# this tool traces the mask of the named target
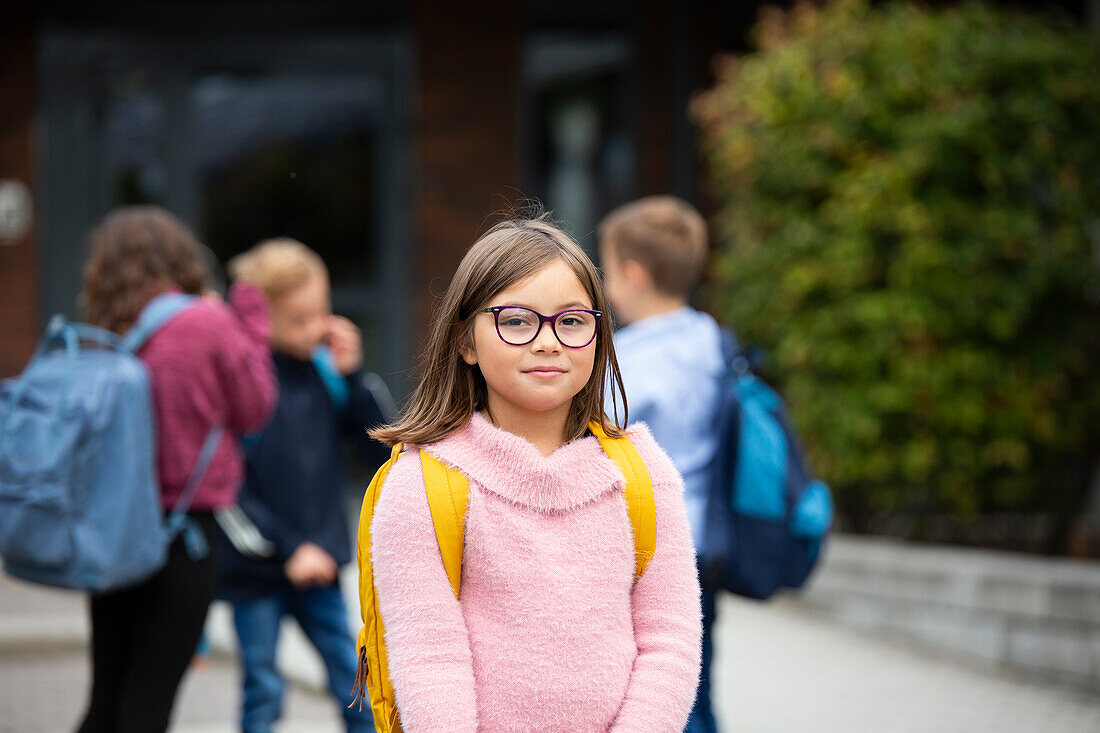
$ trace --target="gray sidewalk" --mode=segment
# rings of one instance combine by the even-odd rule
[[[789,599],[763,605],[727,596],[720,601],[716,642],[717,665],[715,685],[722,730],[742,732],[891,733],[1094,733],[1100,730],[1100,698],[1064,688],[1036,683],[936,656],[894,640],[849,629],[824,620]]]
[[[724,730],[753,733],[808,731],[827,733],[943,733],[1088,732],[1100,730],[1100,699],[941,659],[891,640],[859,633],[822,620],[791,600],[764,605],[725,597],[720,604],[714,692]],[[2,578],[0,582],[0,732],[41,733],[71,731],[83,708],[88,685],[88,664],[84,647],[87,630],[83,600],[76,594],[46,590]],[[231,637],[225,608],[215,608],[208,628],[219,651],[210,667],[188,673],[177,706],[173,733],[228,733],[234,730],[239,680],[236,665],[226,649]],[[299,634],[287,634],[279,653],[282,666],[298,682],[290,688],[283,731],[321,733],[341,730],[333,704],[312,689],[322,682],[320,663]]]
[[[86,643],[88,628],[83,595],[43,588],[11,580],[0,572],[0,733],[60,733],[74,730],[84,710],[90,677]],[[191,669],[185,678],[176,703],[172,733],[232,733],[236,728],[240,674],[235,660],[224,645],[229,634],[227,610],[216,607],[207,629],[218,639],[214,656],[207,667]],[[299,635],[290,634],[280,650],[281,663],[310,683],[289,685],[281,730],[285,733],[327,733],[343,730],[334,701],[312,688],[323,681],[320,663]]]

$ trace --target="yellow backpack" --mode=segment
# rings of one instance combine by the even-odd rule
[[[358,665],[352,703],[361,705],[368,696],[377,733],[402,733],[388,668],[383,620],[377,605],[370,555],[371,542],[370,527],[375,507],[383,485],[404,446],[399,444],[394,446],[389,460],[378,470],[365,493],[359,522],[357,555],[359,572],[359,595],[363,625],[357,639]],[[442,463],[425,451],[420,453],[429,505],[446,573],[457,599],[460,590],[465,521],[469,487],[465,474]],[[655,548],[656,523],[653,490],[648,471],[636,449],[627,438],[609,438],[597,423],[591,423],[589,429],[626,478],[623,491],[633,532],[635,549],[635,583],[643,574]]]

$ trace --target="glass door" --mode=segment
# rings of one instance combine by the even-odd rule
[[[231,257],[264,239],[283,235],[301,240],[324,257],[332,276],[334,310],[352,319],[363,331],[366,368],[381,373],[396,393],[403,394],[410,358],[408,213],[405,180],[407,64],[403,43],[379,38],[347,38],[283,41],[239,38],[190,43],[179,40],[48,34],[42,50],[45,150],[42,273],[43,313],[75,312],[87,229],[112,206],[137,203],[160,203],[187,221],[210,250],[217,274]]]

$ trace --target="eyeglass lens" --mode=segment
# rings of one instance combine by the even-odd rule
[[[511,307],[500,310],[497,319],[498,332],[503,341],[512,345],[523,345],[532,341],[535,337],[541,323],[539,316],[534,312],[525,308]],[[557,315],[553,323],[553,329],[560,342],[565,346],[573,348],[583,347],[593,340],[596,328],[596,319],[593,314],[583,311],[565,311]]]

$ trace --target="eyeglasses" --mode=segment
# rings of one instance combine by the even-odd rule
[[[561,345],[568,348],[582,348],[588,345],[595,339],[598,324],[602,316],[600,311],[581,309],[566,310],[550,316],[545,316],[531,309],[518,306],[495,306],[482,309],[478,313],[493,313],[495,320],[496,331],[501,340],[509,345],[522,346],[534,341],[544,324],[549,323],[554,334]]]

